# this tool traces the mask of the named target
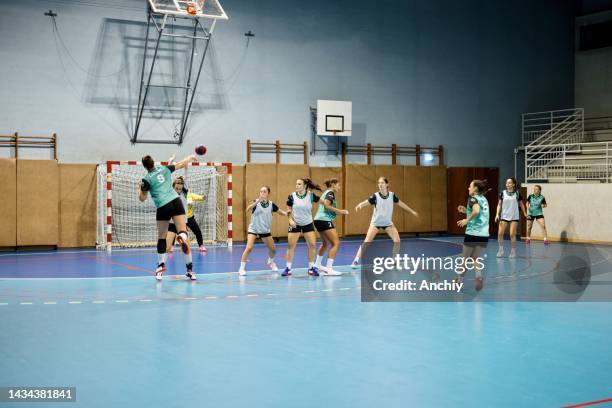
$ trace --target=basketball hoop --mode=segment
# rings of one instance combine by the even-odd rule
[[[197,10],[196,5],[195,3],[188,3],[186,10],[188,14],[192,15],[196,15],[197,14]]]

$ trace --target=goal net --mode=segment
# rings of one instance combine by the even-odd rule
[[[110,161],[98,166],[98,201],[97,244],[99,248],[155,246],[157,242],[156,208],[150,197],[142,203],[138,197],[139,183],[146,174],[144,167],[136,161],[123,162]],[[179,176],[184,176],[189,192],[203,196],[205,200],[192,202],[193,214],[202,232],[205,245],[232,245],[232,190],[232,163],[204,163],[194,162],[185,169],[178,170],[173,173],[173,180]],[[195,234],[188,232],[193,246],[197,244]],[[163,162],[156,165],[167,165]]]

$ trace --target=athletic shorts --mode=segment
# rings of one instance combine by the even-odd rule
[[[315,230],[314,226],[314,222],[303,226],[298,225],[297,224],[295,228],[289,227],[288,232],[291,233],[303,233],[312,232]]]
[[[386,231],[386,229],[391,227],[394,225],[388,225],[386,226],[374,226],[379,230]]]
[[[181,199],[178,197],[161,207],[157,209],[156,214],[156,221],[168,221],[174,216],[185,215],[185,210],[182,203]]]
[[[320,220],[314,220],[314,225],[317,231],[322,232],[327,230],[334,229],[335,227],[332,221]]]
[[[516,222],[517,223],[520,221],[518,220],[513,220],[501,219],[501,221],[508,223]]]
[[[479,246],[486,247],[488,243],[489,239],[489,237],[481,236],[477,236],[466,234],[465,233],[464,240],[464,244],[475,246]]]
[[[249,231],[248,230],[248,235],[254,235],[255,237],[260,239],[270,237],[271,235],[271,233],[257,233]]]
[[[533,220],[544,219],[544,215],[528,215],[527,220]]]

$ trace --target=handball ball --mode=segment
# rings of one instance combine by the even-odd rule
[[[201,145],[200,145],[195,148],[195,153],[198,155],[203,155],[205,154],[207,150],[205,146]]]

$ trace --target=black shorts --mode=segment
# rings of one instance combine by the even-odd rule
[[[544,215],[528,215],[527,220],[533,220],[544,219]]]
[[[393,226],[394,225],[388,225],[386,226],[374,226],[379,230],[386,231],[386,229]]]
[[[314,222],[303,226],[298,225],[297,224],[295,228],[289,227],[288,232],[291,233],[303,233],[312,232],[315,230],[314,226]]]
[[[270,237],[271,235],[271,233],[257,233],[248,231],[248,235],[254,235],[255,237],[260,239]]]
[[[161,207],[157,209],[156,214],[156,221],[168,221],[174,216],[185,215],[185,210],[182,203],[181,199],[178,197]]]
[[[327,230],[334,229],[335,227],[332,221],[320,220],[314,220],[314,225],[317,231],[322,232]]]
[[[481,236],[477,236],[466,234],[465,233],[464,240],[464,244],[475,246],[479,246],[486,247],[488,243],[489,239],[489,237]]]
[[[178,234],[178,232],[176,228],[176,224],[174,223],[170,223],[168,227],[168,232],[171,232],[175,234]]]
[[[499,220],[507,223],[517,222],[516,223],[520,222],[518,221],[520,220],[512,220],[503,219]]]

